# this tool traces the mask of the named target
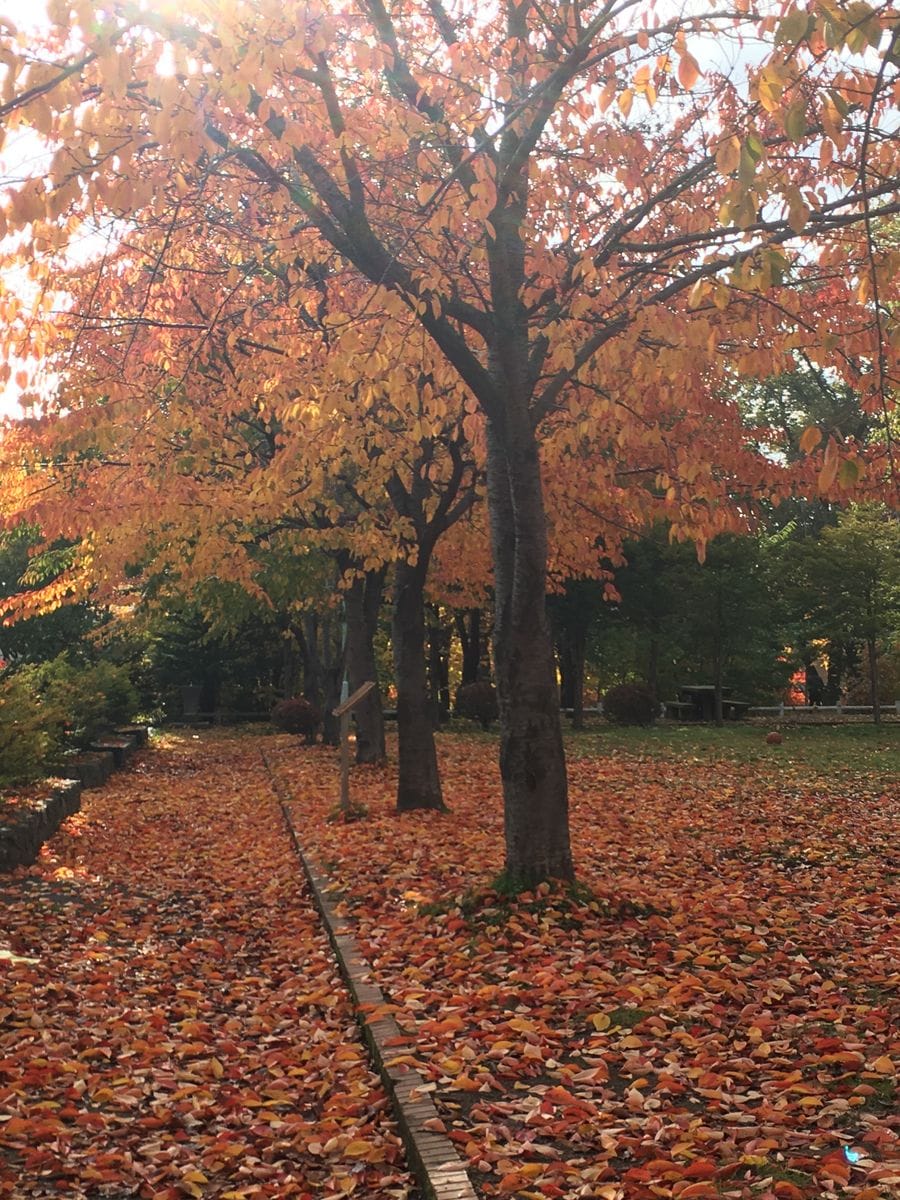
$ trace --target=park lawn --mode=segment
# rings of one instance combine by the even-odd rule
[[[84,795],[82,812],[68,820],[34,867],[0,879],[0,1197],[147,1200],[286,1198],[290,1200],[412,1200],[414,1189],[385,1094],[370,1068],[349,1001],[307,891],[255,739],[187,737],[164,737],[136,766]]]
[[[393,769],[359,768],[353,774],[353,799],[368,806],[368,817],[347,825],[327,820],[338,794],[335,755],[282,737],[267,742],[266,758],[287,794],[302,842],[344,891],[344,908],[414,1050],[397,1050],[431,1080],[441,1116],[484,1197],[649,1200],[654,1197],[808,1200],[825,1195],[887,1200],[900,1194],[900,1112],[895,1085],[900,1056],[898,904],[900,877],[897,729],[787,731],[782,747],[767,747],[762,729],[597,732],[576,737],[570,746],[571,816],[579,888],[543,888],[514,900],[489,890],[502,865],[502,819],[494,744],[483,736],[440,735],[440,750],[449,814],[392,812]]]
[[[814,718],[804,722],[755,719],[738,723],[730,722],[720,729],[707,724],[662,722],[648,729],[612,726],[600,721],[589,722],[586,732],[568,734],[568,752],[570,757],[626,753],[639,758],[673,757],[706,761],[724,760],[756,764],[768,772],[799,767],[831,776],[849,773],[900,775],[900,722],[890,717],[879,726],[866,719],[850,719],[838,724],[817,723]],[[765,735],[771,731],[781,732],[783,743],[775,746],[766,744]]]

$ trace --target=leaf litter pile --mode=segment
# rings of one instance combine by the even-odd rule
[[[444,1125],[483,1197],[648,1200],[653,1197],[803,1200],[815,1197],[896,1200],[900,1193],[900,1007],[900,863],[897,776],[819,776],[795,765],[641,759],[635,756],[583,757],[570,763],[572,824],[579,888],[544,888],[511,901],[486,885],[502,868],[502,815],[493,745],[442,735],[442,772],[450,813],[393,813],[391,770],[360,768],[353,774],[353,799],[369,807],[367,818],[348,824],[330,823],[338,783],[331,751],[298,749],[289,739],[273,740],[266,752],[305,845],[341,888],[346,913],[408,1042],[397,1046],[395,1061],[417,1066],[428,1079]]]
[[[99,791],[86,792],[82,813],[68,820],[35,867],[0,880],[0,1196],[18,1198],[61,1196],[138,1200],[361,1197],[365,1200],[408,1200],[414,1192],[385,1096],[369,1065],[351,1009],[305,886],[254,738],[169,739]]]

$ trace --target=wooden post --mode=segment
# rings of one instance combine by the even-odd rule
[[[340,809],[344,814],[350,811],[349,784],[350,754],[349,742],[350,720],[352,709],[376,687],[375,681],[366,681],[350,696],[342,696],[342,703],[333,710],[333,715],[340,719],[340,769],[341,773],[340,796]]]

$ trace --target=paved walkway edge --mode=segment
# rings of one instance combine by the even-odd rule
[[[291,839],[332,945],[339,967],[353,998],[363,1036],[395,1111],[410,1166],[426,1200],[479,1200],[453,1144],[447,1136],[432,1127],[440,1118],[428,1092],[426,1082],[418,1072],[394,1060],[410,1049],[410,1040],[389,1015],[368,1021],[364,1011],[386,1003],[383,993],[373,981],[371,968],[361,955],[352,932],[332,900],[333,884],[301,845],[282,790],[264,753],[263,759]]]

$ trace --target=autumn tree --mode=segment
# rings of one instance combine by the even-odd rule
[[[311,2],[299,10],[266,2],[227,6],[212,24],[188,3],[177,13],[114,4],[97,11],[57,5],[43,61],[9,52],[3,115],[33,124],[55,149],[50,171],[16,190],[5,221],[24,232],[23,254],[33,256],[38,320],[8,299],[4,311],[12,345],[27,327],[32,351],[69,361],[72,336],[46,317],[65,247],[80,226],[101,218],[140,228],[147,247],[147,297],[170,272],[166,249],[185,222],[196,237],[224,214],[247,213],[259,228],[220,284],[220,298],[279,279],[301,314],[316,281],[355,280],[330,347],[329,383],[361,398],[392,361],[414,358],[429,342],[437,391],[480,410],[486,422],[487,487],[496,607],[494,659],[500,703],[507,873],[517,885],[572,875],[565,771],[551,640],[544,610],[548,546],[542,452],[547,426],[560,413],[617,452],[615,430],[629,426],[659,452],[678,420],[714,431],[732,404],[721,386],[734,372],[764,376],[784,370],[801,343],[819,369],[859,374],[864,408],[887,408],[894,365],[896,257],[872,232],[898,206],[892,135],[880,122],[897,80],[897,15],[888,5],[783,4],[773,16],[757,16],[742,5],[669,14],[635,0],[619,4],[578,0],[482,7],[417,0],[403,6],[367,0],[352,8]],[[677,537],[704,539],[721,529],[721,477],[687,437],[677,458],[660,463],[653,482]],[[223,336],[227,348],[266,345],[248,304],[244,325],[225,324],[214,295],[196,313],[194,372],[210,343]],[[822,488],[850,486],[855,468],[838,480],[839,446],[830,438],[819,448]],[[387,319],[379,348],[359,350],[357,330],[376,311]],[[117,365],[140,350],[140,308],[120,344]],[[711,47],[752,45],[729,75]],[[97,314],[87,288],[74,320],[90,326]],[[728,474],[733,448],[725,439],[715,464]],[[123,393],[114,377],[107,384],[111,404]],[[749,504],[759,481],[744,479]]]

